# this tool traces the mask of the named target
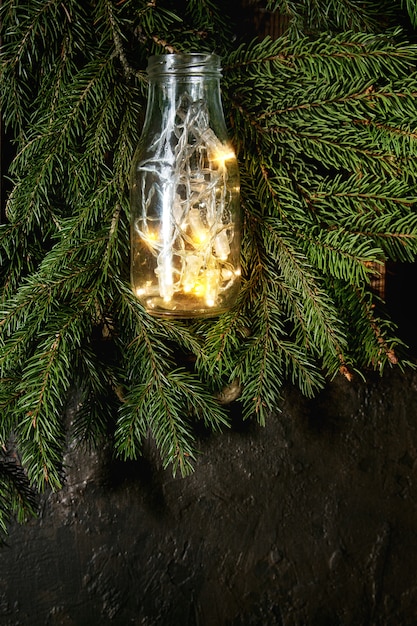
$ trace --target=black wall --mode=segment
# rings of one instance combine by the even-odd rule
[[[115,625],[177,626],[372,625],[411,626],[417,624],[417,373],[392,370],[381,379],[373,375],[367,382],[335,379],[315,401],[308,401],[293,390],[286,390],[282,410],[269,418],[266,427],[238,423],[226,434],[202,440],[195,473],[191,477],[173,479],[170,472],[161,469],[151,442],[147,447],[140,463],[114,463],[105,450],[97,454],[70,448],[67,454],[67,483],[60,493],[45,495],[40,518],[11,529],[7,545],[0,549],[0,626],[96,626]]]

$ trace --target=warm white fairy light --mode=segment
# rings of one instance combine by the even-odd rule
[[[171,182],[164,184],[162,199],[162,214],[161,227],[162,239],[162,249],[158,256],[158,267],[156,272],[159,280],[159,284],[160,294],[165,302],[169,302],[174,294],[173,261],[173,249],[172,244],[173,226],[171,218],[171,214],[173,203],[173,195],[175,191]]]
[[[190,294],[203,300],[206,306],[214,307],[222,290],[229,288],[236,275],[234,268],[228,261],[230,246],[234,233],[229,207],[231,191],[227,187],[227,175],[226,160],[236,157],[229,146],[221,143],[208,125],[208,116],[205,103],[199,100],[194,102],[187,96],[183,96],[177,107],[175,121],[171,121],[171,133],[178,138],[174,148],[167,144],[167,133],[154,140],[152,159],[139,163],[139,169],[143,172],[142,201],[142,213],[136,224],[138,234],[147,245],[157,260],[155,272],[158,278],[159,295],[168,306],[176,294]],[[157,195],[163,212],[160,221],[148,215],[147,208]],[[161,161],[166,164],[161,170]]]

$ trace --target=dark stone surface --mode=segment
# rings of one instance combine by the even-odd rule
[[[294,391],[286,392],[282,410],[269,419],[265,428],[239,422],[231,432],[203,440],[195,474],[182,480],[161,469],[151,444],[139,463],[114,463],[104,449],[99,455],[68,449],[67,483],[61,492],[45,496],[40,517],[24,526],[12,526],[7,545],[0,550],[0,626],[93,626],[97,625],[194,626],[340,626],[344,625],[413,626],[417,623],[417,464],[417,373],[390,371],[381,379],[374,377],[365,383],[336,378],[318,398],[309,402]]]

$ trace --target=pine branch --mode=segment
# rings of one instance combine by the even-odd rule
[[[411,21],[412,24],[415,28],[417,25],[417,7],[414,1],[412,0],[402,0],[401,2],[401,6],[405,7],[407,11]]]
[[[30,487],[28,480],[23,469],[14,453],[3,448],[0,452],[0,531],[5,534],[7,533],[7,527],[11,519],[12,515],[16,515],[17,521],[22,523],[32,516],[36,515],[37,505],[36,497],[34,492]]]
[[[399,355],[405,347],[404,343],[393,335],[393,325],[386,316],[380,316],[381,306],[376,306],[376,299],[371,297],[369,291],[350,286],[345,283],[335,283],[328,287],[329,291],[333,291],[335,302],[339,303],[341,317],[346,323],[346,327],[349,331],[348,336],[348,341],[352,362],[356,364],[355,371],[359,373],[364,371],[368,368],[381,372],[385,371],[386,366],[413,367],[412,361],[405,358],[399,359]],[[352,315],[356,321],[354,330],[349,322]]]
[[[241,346],[245,342],[250,331],[250,320],[246,319],[242,296],[232,311],[224,314],[217,320],[211,320],[205,323],[201,321],[196,328],[197,335],[201,337],[203,342],[202,349],[198,352],[195,365],[196,369],[213,393],[220,393],[223,386],[233,382],[234,364],[239,354]]]
[[[269,414],[278,406],[285,380],[297,381],[302,392],[308,396],[313,395],[323,386],[323,379],[320,372],[309,358],[307,351],[286,339],[286,331],[285,318],[279,304],[279,299],[273,296],[278,294],[271,293],[267,297],[252,299],[250,309],[252,318],[251,333],[241,351],[233,373],[234,377],[244,382],[241,400],[244,419],[256,419],[263,426]],[[269,291],[262,280],[257,280],[257,293],[263,287],[264,291]]]
[[[211,394],[207,392],[197,377],[188,370],[181,368],[175,369],[173,354],[155,326],[151,336],[142,326],[130,349],[131,353],[129,361],[134,364],[129,374],[129,384],[124,395],[124,401],[115,435],[116,451],[125,458],[136,458],[140,452],[143,441],[149,430],[152,435],[160,452],[164,467],[171,463],[174,474],[178,468],[183,476],[190,472],[195,455],[193,442],[195,438],[190,427],[191,417],[201,419],[212,428],[216,429],[228,424],[224,411]],[[184,413],[185,406],[189,409]]]
[[[53,342],[48,338],[40,344],[33,358],[29,358],[22,374],[22,378],[18,386],[20,396],[17,405],[17,411],[20,416],[16,429],[23,464],[27,469],[29,480],[41,490],[47,484],[56,489],[61,487],[61,468],[64,439],[62,424],[62,415],[66,394],[69,388],[68,372],[71,364],[61,348],[61,344],[64,339],[63,335],[55,338]],[[42,376],[38,377],[41,369]]]
[[[400,5],[389,1],[377,2],[373,0],[367,0],[358,4],[351,0],[306,0],[302,2],[289,0],[268,0],[267,7],[272,12],[279,12],[288,17],[289,22],[288,29],[292,37],[301,37],[307,32],[314,34],[321,31],[337,32],[342,31],[379,31],[383,28],[395,23]]]

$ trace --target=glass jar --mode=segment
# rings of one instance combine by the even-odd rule
[[[183,318],[215,316],[230,309],[236,299],[240,284],[240,245],[241,231],[239,174],[236,156],[228,139],[220,92],[221,67],[218,55],[194,53],[160,55],[149,58],[147,70],[149,81],[148,103],[142,134],[133,159],[130,184],[131,222],[131,280],[134,293],[149,313],[156,316]]]

